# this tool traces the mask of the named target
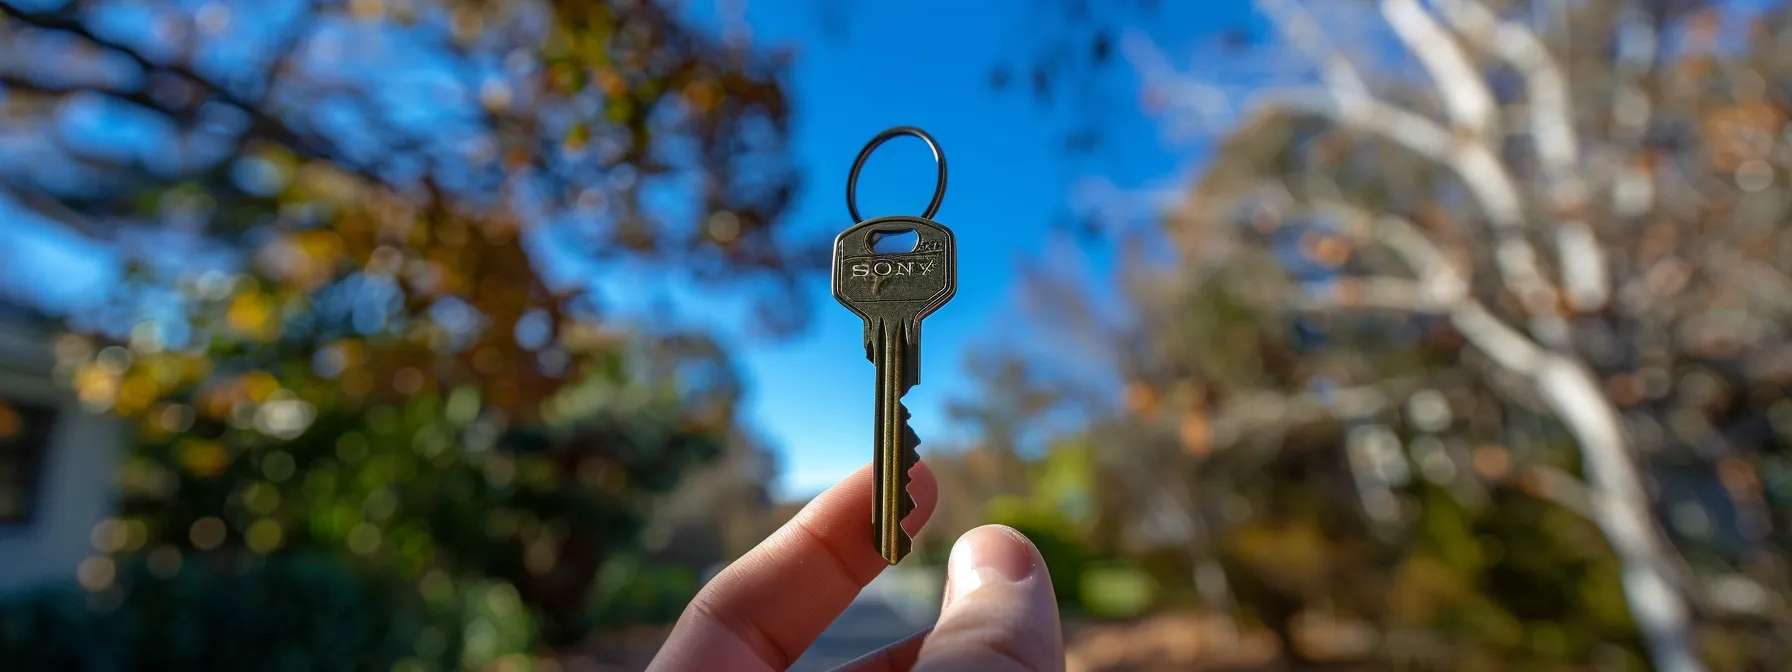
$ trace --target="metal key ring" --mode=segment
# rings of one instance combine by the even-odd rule
[[[880,145],[893,138],[904,135],[914,136],[924,141],[932,152],[937,166],[937,178],[935,190],[927,208],[921,216],[922,219],[931,219],[937,212],[943,201],[947,185],[947,162],[943,151],[933,137],[921,129],[911,126],[899,126],[885,130],[873,138],[861,151],[855,160],[850,171],[846,188],[846,196],[849,213],[855,223],[864,221],[856,204],[856,185],[863,167],[870,156]]]

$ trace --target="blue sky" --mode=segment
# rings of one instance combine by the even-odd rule
[[[751,0],[746,14],[757,44],[797,44],[801,53],[792,77],[796,115],[794,149],[805,172],[805,190],[789,222],[794,234],[829,238],[849,224],[842,195],[846,173],[862,144],[884,127],[918,125],[937,137],[950,159],[950,189],[937,220],[954,229],[959,244],[960,277],[957,297],[924,323],[922,383],[906,397],[924,453],[968,437],[944,421],[945,400],[975,393],[962,370],[967,350],[1030,336],[1022,322],[1016,294],[1017,260],[1046,255],[1053,221],[1069,211],[1071,186],[1081,178],[1103,177],[1123,188],[1142,188],[1174,180],[1190,163],[1189,148],[1166,148],[1159,124],[1138,112],[1137,76],[1117,61],[1102,88],[1110,143],[1095,157],[1078,158],[1061,150],[1064,116],[1044,111],[1022,92],[992,93],[988,85],[989,66],[1032,46],[1027,31],[1039,24],[1028,15],[1051,3],[1022,0],[851,2],[845,37],[827,38],[813,0]],[[779,492],[786,497],[810,496],[870,460],[873,372],[862,351],[860,320],[832,301],[824,276],[805,285],[819,299],[809,332],[781,343],[749,343],[738,354],[750,382],[749,419],[779,452],[782,470]],[[900,138],[885,145],[871,161],[860,184],[863,215],[919,213],[932,190],[933,168],[922,143]],[[1246,21],[1248,2],[1167,2],[1147,34],[1171,51]],[[1090,250],[1084,270],[1098,284],[1111,270],[1100,250]]]

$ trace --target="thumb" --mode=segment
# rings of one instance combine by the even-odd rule
[[[921,648],[914,670],[929,672],[959,672],[964,671],[1061,672],[1065,667],[1059,617],[1050,578],[1035,546],[1016,530],[1005,526],[989,525],[971,530],[959,539],[950,553],[945,601],[939,621]]]

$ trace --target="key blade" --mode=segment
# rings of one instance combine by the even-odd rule
[[[915,504],[908,490],[910,471],[918,460],[918,437],[908,423],[911,414],[900,400],[913,385],[912,369],[908,364],[915,349],[908,339],[906,324],[896,320],[878,320],[875,342],[871,348],[877,372],[877,406],[874,477],[876,482],[873,529],[880,555],[890,566],[898,563],[912,550],[912,540],[900,524],[914,510]]]

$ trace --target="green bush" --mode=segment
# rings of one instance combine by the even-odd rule
[[[587,614],[587,628],[593,630],[640,624],[661,624],[675,622],[699,588],[696,572],[689,567],[655,564],[633,553],[620,555],[606,562],[594,584]]]
[[[262,559],[220,554],[189,556],[179,571],[160,577],[136,557],[120,557],[115,583],[98,593],[70,585],[46,588],[0,602],[0,655],[9,670],[123,669],[390,670],[399,665],[417,669],[453,669],[476,661],[463,657],[467,637],[482,636],[475,619],[500,620],[466,605],[500,605],[483,595],[426,605],[408,583],[356,572],[345,565],[310,556],[280,555]],[[485,660],[533,645],[532,622],[525,613],[507,613],[493,629],[509,636],[483,642]]]
[[[1150,574],[1124,561],[1109,561],[1090,565],[1080,577],[1080,598],[1083,609],[1090,616],[1102,619],[1125,619],[1139,617],[1160,601],[1161,587]]]

